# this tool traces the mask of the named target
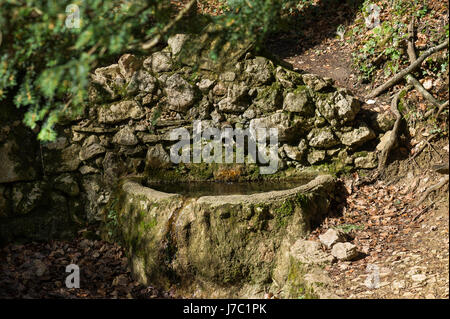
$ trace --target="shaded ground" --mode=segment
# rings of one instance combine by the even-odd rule
[[[106,243],[102,241],[88,240],[81,237],[68,242],[54,241],[47,243],[33,243],[22,245],[9,245],[0,250],[0,298],[23,298],[27,299],[42,298],[136,298],[168,298],[172,297],[171,293],[159,291],[151,286],[145,287],[132,280],[128,267],[128,263],[123,251],[119,246]],[[68,264],[75,264],[79,266],[80,272],[80,289],[68,289],[65,284],[66,278],[71,273],[65,271]]]

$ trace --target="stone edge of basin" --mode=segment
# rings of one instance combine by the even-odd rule
[[[181,197],[181,195],[180,194],[176,194],[161,192],[148,187],[142,186],[139,182],[132,180],[127,180],[123,182],[122,190],[127,193],[131,193],[135,195],[139,195],[144,196],[150,200],[161,200],[170,198]]]
[[[232,204],[240,203],[244,201],[248,203],[258,203],[281,199],[300,192],[309,192],[322,185],[328,185],[335,182],[335,178],[330,175],[319,175],[306,184],[297,187],[284,190],[271,191],[247,195],[230,195],[208,196],[202,196],[196,199],[197,203],[204,203],[213,205]],[[148,187],[142,186],[139,182],[128,180],[124,182],[122,189],[127,193],[132,193],[136,195],[142,195],[151,200],[161,200],[170,198],[183,197],[179,194],[161,192]]]

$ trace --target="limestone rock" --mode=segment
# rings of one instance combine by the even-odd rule
[[[307,156],[307,159],[310,164],[313,165],[326,159],[326,152],[325,150],[321,150],[311,149]]]
[[[92,174],[98,174],[101,172],[96,168],[88,165],[84,165],[79,168],[79,172],[83,175]]]
[[[285,88],[293,88],[299,85],[303,84],[302,78],[300,74],[287,69],[280,66],[279,65],[276,69],[275,73],[275,77],[278,83],[279,83]]]
[[[120,159],[119,155],[115,153],[111,152],[107,152],[103,160],[102,164],[103,170],[104,180],[106,184],[114,186],[125,170],[125,165]]]
[[[322,244],[327,248],[329,249],[336,243],[345,241],[345,237],[343,233],[335,229],[330,228],[323,234],[319,235],[319,239]]]
[[[296,91],[288,93],[285,98],[284,101],[283,109],[292,112],[300,113],[302,115],[310,116],[314,115],[314,104],[312,103],[312,99],[306,87],[301,89],[297,89]]]
[[[135,56],[131,54],[123,54],[119,59],[118,64],[120,71],[121,75],[127,80],[129,80],[134,73],[140,68],[142,64],[140,60]]]
[[[339,90],[339,91],[327,94],[325,98],[320,98],[317,102],[317,107],[321,115],[326,118],[328,122],[332,125],[342,125],[348,122],[353,121],[356,115],[360,111],[361,102],[345,90]]]
[[[281,109],[283,105],[283,96],[281,88],[275,83],[271,86],[261,88],[257,88],[257,96],[254,102],[255,107],[262,110],[264,112],[272,112]]]
[[[139,92],[150,94],[154,92],[157,85],[157,81],[156,80],[149,72],[142,70],[137,70],[139,71],[135,72],[131,78],[127,87],[127,91],[130,95],[131,94]]]
[[[203,79],[199,82],[197,84],[198,88],[204,93],[208,92],[213,86],[216,83],[214,82],[216,81],[205,78],[206,79]]]
[[[217,124],[224,119],[223,115],[221,114],[223,113],[221,113],[216,110],[214,110],[210,115],[213,122]]]
[[[137,119],[141,118],[144,114],[142,107],[138,103],[133,100],[126,100],[99,107],[98,112],[98,119],[99,123],[114,124],[129,119]]]
[[[263,57],[255,57],[257,58],[245,61],[245,71],[246,75],[250,80],[252,82],[256,85],[261,85],[269,83],[273,78],[273,65],[271,61]]]
[[[299,142],[298,147],[299,151],[303,154],[307,154],[306,153],[308,149],[308,145],[305,139],[301,139]]]
[[[167,95],[167,100],[170,109],[179,112],[186,112],[189,108],[194,103],[195,97],[195,92],[193,86],[186,81],[182,76],[178,74],[174,74],[168,78],[166,82],[166,86],[165,90]]]
[[[217,96],[224,96],[228,91],[227,85],[224,84],[224,82],[220,81],[213,87],[212,92],[213,94]]]
[[[177,55],[181,50],[184,44],[189,38],[190,37],[186,34],[177,34],[168,38],[168,45],[170,49],[173,56]]]
[[[341,133],[337,132],[338,135],[341,141],[344,145],[353,147],[362,145],[362,144],[375,138],[376,136],[372,129],[367,126],[368,125],[362,122],[363,123],[360,123],[358,127],[351,130],[352,131]]]
[[[309,133],[307,137],[309,142],[309,145],[316,148],[330,148],[339,144],[338,140],[334,135],[330,128],[323,128],[321,129],[312,129],[310,133]]]
[[[166,72],[171,70],[172,68],[172,63],[169,52],[165,52],[161,51],[160,52],[156,52],[152,54],[153,55],[145,60],[144,60],[143,64],[146,69],[155,73]]]
[[[85,206],[84,208],[88,222],[96,221],[100,219],[99,216],[100,210],[99,204],[97,200],[101,195],[102,191],[104,190],[104,186],[102,184],[100,175],[96,174],[97,175],[87,175],[83,176],[82,183],[82,187],[84,191],[82,194],[84,200]]]
[[[316,241],[299,239],[291,246],[290,251],[290,255],[299,261],[304,264],[328,264],[332,262],[333,258],[329,254],[321,250],[321,244]]]
[[[236,102],[233,102],[233,98],[229,97],[227,97],[218,102],[218,108],[221,112],[228,113],[241,113],[246,110],[247,106],[245,105],[240,104]]]
[[[55,178],[54,183],[54,188],[61,191],[66,194],[72,197],[76,196],[78,195],[80,191],[78,183],[76,181],[73,176],[68,173],[65,173]]]
[[[359,255],[359,253],[355,245],[348,242],[344,242],[346,243],[337,243],[333,245],[331,252],[332,256],[336,257],[339,260],[344,261],[348,261],[352,260]]]
[[[115,134],[113,138],[113,143],[114,143],[127,146],[133,146],[137,144],[138,144],[138,140],[133,131],[129,126],[125,126],[125,127]]]
[[[246,119],[249,120],[253,119],[257,116],[257,112],[256,112],[255,108],[251,107],[250,108],[246,108],[248,109],[241,115]]]
[[[371,126],[378,131],[382,132],[386,132],[392,129],[394,125],[395,121],[395,117],[391,112],[387,111],[385,112],[378,112],[372,117]]]
[[[19,183],[14,185],[12,189],[12,201],[14,214],[24,215],[29,213],[39,206],[44,203],[47,199],[44,195],[46,194],[48,189],[46,183],[42,181],[37,182],[25,183]]]
[[[96,156],[105,153],[106,151],[105,147],[99,144],[99,140],[97,136],[94,135],[89,137],[89,138],[85,140],[79,154],[79,157],[81,161],[85,161],[95,157]]]
[[[306,85],[313,89],[314,91],[319,92],[323,90],[323,89],[330,88],[332,85],[332,79],[328,78],[322,78],[316,75],[312,74],[302,74],[302,78]]]
[[[228,71],[221,74],[220,73],[219,79],[223,81],[229,82],[233,82],[236,78],[236,74],[235,73],[231,71]]]
[[[113,99],[120,95],[119,89],[124,86],[126,81],[120,70],[119,64],[114,64],[109,66],[95,69],[92,77],[93,81],[101,86],[105,91],[109,93],[109,99]],[[90,98],[93,100],[99,100],[98,92],[94,92],[95,90],[90,93],[93,94]],[[93,87],[90,88],[94,89]]]
[[[151,147],[150,146],[147,152],[146,159],[147,165],[152,168],[157,168],[161,167],[166,166],[171,163],[170,162],[170,158],[168,154],[164,149],[161,143],[156,145]]]
[[[300,161],[302,160],[304,153],[296,146],[292,146],[285,144],[283,147],[283,149],[287,157],[293,160]]]
[[[367,155],[363,156],[356,157],[354,161],[355,168],[372,169],[377,167],[377,157],[375,153],[376,152],[368,152]]]
[[[274,128],[278,130],[278,141],[283,142],[294,140],[301,132],[298,128],[297,124],[290,120],[289,115],[285,113],[278,112],[272,114],[265,117],[253,119],[250,122],[250,127],[255,129],[260,128]]]
[[[240,83],[233,83],[228,89],[227,93],[227,97],[229,98],[232,103],[243,102],[247,100],[248,96],[249,87],[243,82],[238,82]]]

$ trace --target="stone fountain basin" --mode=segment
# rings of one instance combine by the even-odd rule
[[[316,297],[321,295],[313,287],[324,287],[324,283],[319,284],[323,265],[331,261],[330,257],[321,251],[318,243],[305,240],[308,233],[328,215],[335,188],[335,179],[328,175],[319,175],[308,183],[289,189],[245,195],[206,196],[191,198],[177,194],[166,193],[144,186],[137,180],[125,180],[106,208],[117,215],[111,230],[125,248],[129,256],[133,275],[143,284],[160,286],[163,290],[175,284],[178,292],[188,297],[213,298],[233,298],[262,297],[264,292],[282,289],[282,297]],[[308,283],[308,278],[315,278],[312,283]]]

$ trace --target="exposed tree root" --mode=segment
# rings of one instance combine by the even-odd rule
[[[427,198],[430,193],[439,189],[443,186],[449,182],[449,175],[445,175],[447,176],[442,177],[440,181],[427,189],[423,195],[419,200],[417,203],[417,205],[419,205]]]
[[[449,103],[448,99],[447,101],[442,104],[441,105],[438,110],[435,116],[436,119],[442,111],[447,107],[448,107]]]
[[[414,154],[409,160],[415,160],[416,157],[424,150],[427,145],[429,145],[430,141],[436,137],[437,135],[438,134],[433,134],[428,137],[423,144]]]
[[[413,63],[416,59],[417,61],[417,57],[414,44],[415,34],[415,29],[414,27],[415,19],[413,16],[412,18],[409,25],[408,26],[408,34],[407,49],[407,53],[409,57],[411,63]]]
[[[391,104],[391,110],[396,118],[392,132],[384,148],[378,156],[378,167],[370,177],[360,180],[357,185],[367,184],[371,184],[379,178],[384,176],[385,169],[390,152],[398,140],[400,133],[400,125],[402,121],[402,116],[398,109],[398,103],[402,96],[413,87],[427,99],[432,104],[439,109],[435,117],[448,105],[448,101],[442,104],[433,97],[413,75],[409,74],[421,66],[422,62],[428,57],[433,54],[448,47],[449,41],[448,39],[442,43],[425,51],[418,59],[417,57],[414,44],[414,17],[408,27],[407,53],[411,64],[405,69],[395,75],[389,80],[372,91],[366,98],[374,98],[397,83],[405,77],[408,85],[394,95]],[[415,157],[424,149],[426,145],[430,145],[428,139],[421,148],[409,159],[415,161]],[[425,114],[426,118],[433,113],[435,109],[432,109]],[[435,136],[430,136],[430,140]]]
[[[402,95],[404,95],[412,86],[407,86],[395,94],[395,95],[391,103],[391,110],[394,114],[396,118],[392,132],[389,139],[381,153],[378,159],[378,167],[377,169],[379,176],[383,176],[389,154],[391,150],[397,141],[400,134],[400,125],[402,120],[402,116],[398,109],[398,103]]]
[[[432,96],[423,86],[415,77],[409,74],[405,76],[405,77],[408,83],[414,86],[417,91],[422,94],[422,96],[437,108],[441,108],[441,103]],[[433,113],[435,109],[430,109],[425,115],[425,117],[427,117]]]
[[[431,95],[415,77],[408,73],[405,77],[407,83],[413,85],[418,92],[427,100],[433,105],[440,110],[441,103]],[[414,22],[415,20],[413,16],[408,27],[407,53],[411,64],[415,62],[417,59],[414,42],[415,40],[415,33]],[[434,113],[434,109],[431,109],[425,113],[424,117],[427,118],[433,113]]]
[[[386,144],[381,152],[378,157],[378,166],[376,170],[372,175],[365,179],[361,179],[358,183],[358,185],[371,184],[381,177],[382,179],[384,176],[387,160],[391,150],[396,143],[401,133],[400,130],[401,124],[403,117],[398,109],[398,105],[399,101],[404,94],[412,88],[412,86],[408,85],[395,94],[392,100],[391,105],[391,110],[394,114],[396,118],[390,137]]]
[[[448,47],[449,41],[447,38],[444,42],[438,45],[427,50],[405,69],[398,73],[386,82],[375,89],[366,97],[369,98],[373,98],[377,96],[383,92],[399,82],[408,74],[414,71],[419,68],[424,60],[431,55]]]

